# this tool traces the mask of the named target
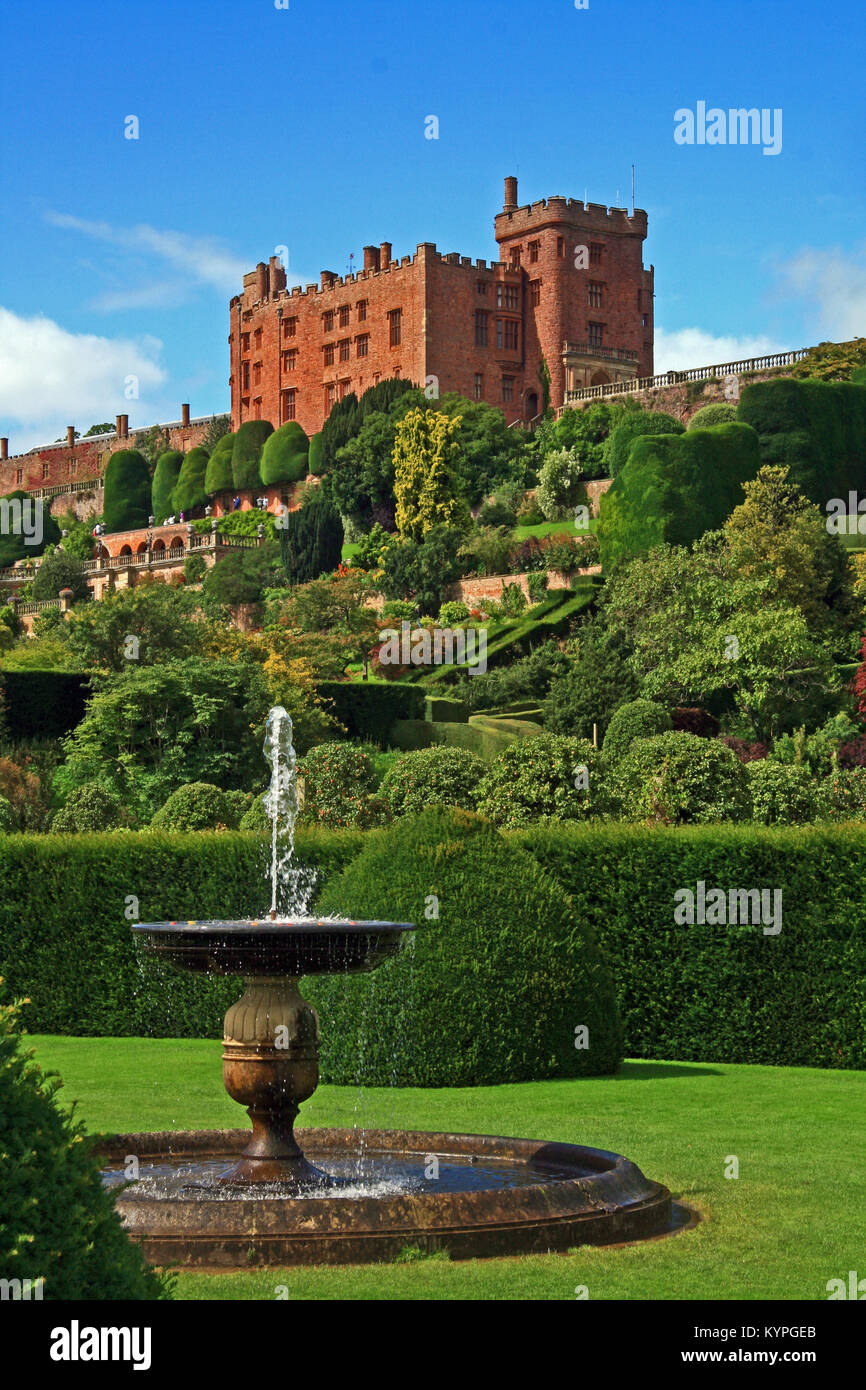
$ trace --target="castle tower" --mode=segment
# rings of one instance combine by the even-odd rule
[[[644,270],[641,250],[647,231],[647,213],[639,209],[630,217],[628,211],[556,196],[520,207],[515,176],[506,177],[504,207],[494,220],[501,261],[523,271],[527,418],[534,414],[536,384],[542,358],[550,375],[550,401],[555,408],[567,403],[570,390],[653,374],[653,269]],[[538,386],[538,410],[542,408],[542,385]]]

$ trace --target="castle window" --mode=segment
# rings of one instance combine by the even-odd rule
[[[401,329],[402,309],[396,309],[388,312],[389,324],[389,343],[392,348],[401,344]]]
[[[649,321],[649,317],[646,313],[642,315],[642,326],[647,328]]]
[[[588,325],[588,345],[591,347],[599,347],[603,346],[603,336],[604,326],[600,323],[589,322]]]
[[[338,400],[343,400],[349,391],[350,385],[350,380],[342,380],[337,383],[337,396]]]
[[[477,293],[482,296],[486,296],[488,287],[488,282],[484,281],[477,281]]]
[[[253,404],[253,418],[259,421],[262,417],[262,399],[260,397],[254,399]]]
[[[327,334],[333,332],[334,326],[334,311],[330,310],[323,313],[323,332]]]
[[[537,307],[540,305],[541,293],[541,279],[530,281],[530,300],[532,307]]]
[[[250,389],[250,364],[248,361],[244,361],[242,365],[243,372],[242,379],[242,390],[247,391]]]
[[[514,378],[511,376],[502,376],[502,399],[503,403],[508,403],[513,402],[514,396]]]
[[[497,287],[497,307],[515,310],[519,307],[519,292],[517,286],[499,284]]]
[[[296,336],[297,326],[297,317],[293,316],[283,320],[283,334],[284,338],[288,338]]]
[[[262,342],[262,328],[257,328],[254,334],[254,338],[255,346],[257,350],[261,348]]]
[[[480,401],[483,397],[483,373],[474,373],[474,399]]]
[[[349,306],[341,306],[339,310],[339,326],[342,328],[349,326],[350,316],[350,311]]]
[[[16,469],[16,483],[21,484],[23,481],[23,469]]]
[[[339,361],[348,361],[350,357],[350,339],[346,339],[339,342]]]
[[[262,362],[256,362],[253,367],[253,385],[261,385],[262,377]]]
[[[529,253],[529,257],[530,263],[537,263],[539,259],[540,243],[537,239],[528,243]]]
[[[250,348],[250,335],[248,332],[241,335],[242,352],[245,354],[249,352]]]
[[[603,253],[604,249],[603,244],[597,243],[590,243],[590,265],[601,265],[603,260]]]
[[[332,366],[334,362],[334,344],[329,344],[324,347],[324,366]]]
[[[48,479],[50,474],[50,465],[47,463],[43,463],[42,468],[42,476],[43,480]]]
[[[516,247],[512,247],[510,251],[510,262],[512,268],[519,268],[521,264],[521,258],[522,248],[518,246]]]
[[[488,340],[488,314],[484,311],[475,311],[475,342],[476,346],[487,346]]]
[[[367,300],[360,300],[357,305],[357,318],[358,322],[362,322],[366,321],[367,313]]]
[[[326,414],[333,407],[336,397],[336,388],[334,384],[330,382],[325,389],[325,406]]]
[[[357,357],[366,357],[368,354],[369,338],[368,334],[358,335],[356,353]]]
[[[292,371],[296,369],[297,355],[297,349],[291,349],[283,352],[283,367],[285,371]]]
[[[561,259],[565,258],[565,239],[561,236],[557,236],[557,257]]]
[[[603,306],[604,285],[602,283],[590,281],[588,284],[588,303],[590,307],[599,308]]]
[[[282,410],[281,414],[282,424],[296,419],[296,389],[289,389],[282,392],[281,398]]]

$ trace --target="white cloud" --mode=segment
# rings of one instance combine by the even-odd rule
[[[822,250],[807,248],[778,267],[777,272],[781,282],[780,293],[788,300],[799,297],[803,302],[803,314],[809,333],[822,340],[845,341],[866,334],[866,248],[860,248],[852,254],[837,248]]]
[[[0,307],[0,419],[3,423],[0,433],[10,436],[10,452],[22,452],[34,445],[49,442],[64,434],[66,425],[75,424],[83,433],[92,423],[113,420],[117,413],[129,413],[131,425],[161,418],[159,395],[167,380],[167,373],[159,360],[163,343],[149,335],[136,340],[72,333],[50,319],[40,316],[25,318]],[[126,379],[137,377],[139,398],[129,401],[124,395]]]
[[[742,336],[728,335],[715,335],[700,328],[686,328],[670,332],[657,327],[655,334],[654,360],[656,373],[719,365],[786,351],[801,344],[781,343],[765,335]]]

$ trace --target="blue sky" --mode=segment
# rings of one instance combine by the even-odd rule
[[[366,243],[390,240],[398,256],[425,240],[472,257],[495,255],[492,222],[506,173],[519,175],[521,203],[557,193],[625,206],[636,164],[637,203],[650,213],[644,261],[656,265],[657,371],[866,333],[863,8],[850,0],[825,8],[799,0],[734,0],[711,6],[671,0],[592,0],[581,10],[570,0],[438,0],[434,3],[326,0],[199,0],[27,5],[6,0],[0,18],[4,79],[0,100],[0,427],[13,452],[125,411],[133,426],[176,417],[185,399],[196,416],[228,407],[227,306],[245,271],[286,245],[291,279],[312,282],[323,268],[343,272]],[[710,106],[782,109],[782,149],[774,156],[753,145],[679,145],[674,141],[675,111]],[[138,117],[139,139],[124,139],[125,118]],[[438,117],[439,139],[425,139],[425,117]],[[139,399],[124,396],[127,377],[138,377]]]

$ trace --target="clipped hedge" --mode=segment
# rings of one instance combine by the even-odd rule
[[[754,428],[759,436],[761,463],[789,466],[791,479],[813,501],[823,507],[831,497],[846,498],[849,490],[863,491],[866,486],[866,387],[850,383],[787,378],[749,384],[741,393],[737,418]]]
[[[667,413],[630,409],[625,412],[609,434],[603,447],[602,460],[605,475],[614,479],[625,465],[634,440],[640,437],[682,434],[685,428],[679,420]]]
[[[436,806],[383,832],[372,832],[364,851],[325,891],[318,906],[321,912],[418,923],[414,941],[369,975],[308,978],[302,988],[322,1018],[322,1079],[340,1084],[439,1086],[469,1086],[614,1073],[622,1057],[622,1037],[609,974],[586,923],[574,913],[568,897],[528,854],[471,812]],[[588,1047],[576,1047],[576,1028],[588,1028]]]
[[[161,524],[172,511],[172,495],[177,484],[184,460],[183,451],[169,450],[160,455],[156,463],[152,484],[151,497],[151,506],[156,524]]]
[[[866,937],[861,888],[866,871],[866,826],[775,828],[728,826],[647,829],[619,824],[528,828],[516,837],[573,897],[575,915],[593,930],[613,972],[628,1056],[741,1063],[863,1069],[866,1065]],[[782,889],[782,930],[765,936],[761,926],[678,926],[674,921],[674,893],[702,881],[709,887]]]
[[[89,674],[51,670],[4,670],[0,678],[4,691],[5,735],[11,742],[60,738],[71,732],[83,718],[89,691]]]
[[[754,478],[761,464],[758,436],[749,424],[731,423],[669,436],[637,438],[632,447],[625,465],[600,501],[599,539],[604,573],[659,545],[687,545],[706,532],[720,526],[743,499],[742,484]]]
[[[269,435],[264,444],[259,465],[262,483],[268,485],[299,482],[306,474],[309,446],[309,441],[298,421],[289,421]]]
[[[133,448],[115,452],[110,457],[104,473],[103,516],[106,531],[110,533],[147,526],[152,504],[152,485],[147,463],[143,455]]]
[[[232,458],[236,433],[228,433],[220,438],[209,458],[205,474],[204,486],[209,497],[233,489]]]
[[[317,691],[322,699],[330,703],[334,717],[346,728],[349,737],[383,746],[388,742],[389,731],[395,720],[423,720],[425,709],[423,690],[409,685],[381,682],[353,682],[323,681],[318,684]]]
[[[171,497],[171,509],[174,514],[187,513],[196,508],[204,507],[209,502],[205,484],[206,472],[209,460],[207,452],[203,447],[197,447],[188,452],[184,457],[175,487]]]
[[[234,438],[232,454],[232,471],[233,487],[238,490],[249,490],[261,487],[260,461],[262,450],[266,440],[273,432],[273,427],[269,422],[262,420],[251,420],[241,424]]]
[[[138,911],[137,921],[244,917],[264,911],[268,901],[269,844],[263,835],[235,833],[118,832],[83,835],[0,835],[0,989],[4,998],[30,997],[25,1023],[29,1031],[97,1036],[135,1036],[220,1037],[224,1012],[238,996],[237,981],[185,974],[150,957],[134,941],[126,911]],[[314,828],[297,830],[298,862],[318,870],[322,885],[357,854],[364,840],[357,832],[325,832]]]

